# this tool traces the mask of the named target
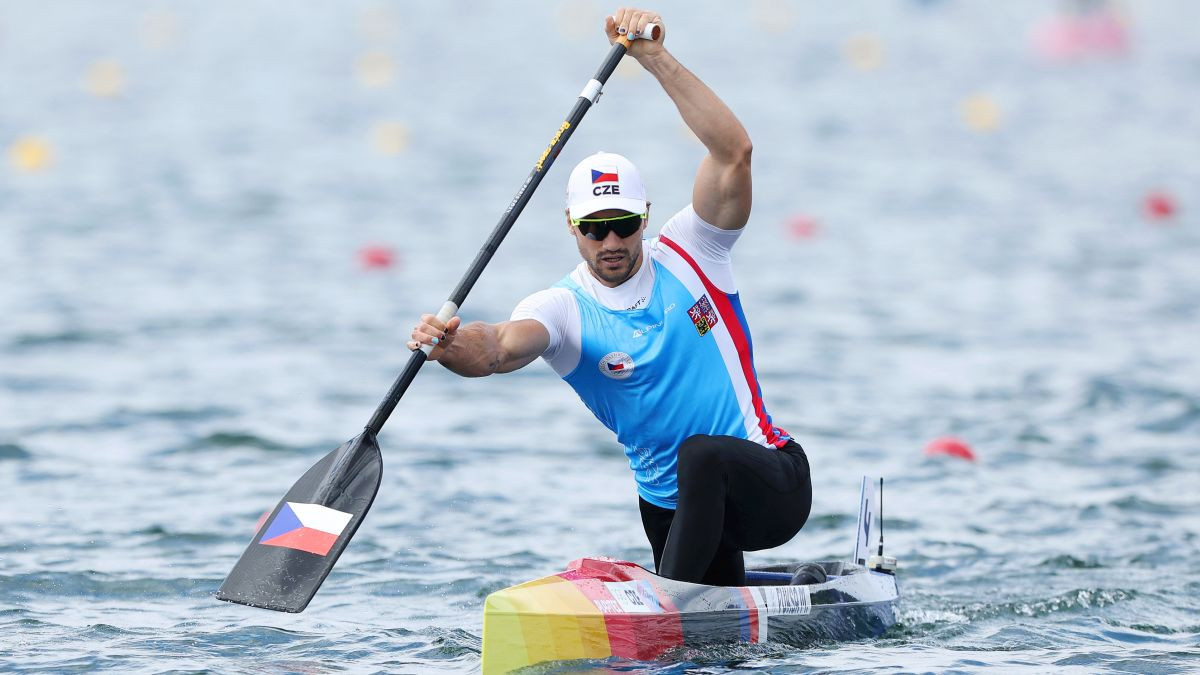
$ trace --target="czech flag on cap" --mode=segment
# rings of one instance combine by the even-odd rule
[[[347,513],[316,504],[286,502],[271,522],[259,543],[263,545],[284,547],[324,556],[328,553],[353,516]]]
[[[594,184],[604,182],[619,182],[619,179],[617,171],[615,167],[602,171],[593,169],[591,170],[592,182]]]

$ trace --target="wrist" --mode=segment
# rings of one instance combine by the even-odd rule
[[[660,76],[669,72],[678,63],[664,47],[653,51],[634,56],[641,66],[656,76]]]

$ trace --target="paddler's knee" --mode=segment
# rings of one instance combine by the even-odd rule
[[[680,445],[678,452],[678,474],[681,481],[698,472],[709,472],[714,468],[719,460],[722,449],[722,444],[718,437],[704,434],[697,434],[689,437]]]

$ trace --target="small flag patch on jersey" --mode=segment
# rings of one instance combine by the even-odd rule
[[[629,354],[622,352],[611,352],[603,357],[598,364],[599,370],[604,376],[612,379],[621,380],[629,378],[632,374],[635,367],[635,363]]]
[[[618,174],[615,168],[605,171],[591,170],[592,182],[594,184],[604,182],[619,182]]]
[[[695,326],[700,336],[703,336],[719,323],[718,317],[705,293],[688,311],[688,314]]]
[[[354,515],[316,504],[286,502],[272,521],[259,542],[264,545],[295,549],[323,556],[327,555]]]

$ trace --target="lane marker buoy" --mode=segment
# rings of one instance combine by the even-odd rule
[[[392,267],[396,260],[396,255],[393,249],[387,246],[374,244],[363,247],[359,252],[359,259],[361,266],[365,269],[384,269]]]
[[[927,456],[935,456],[944,455],[974,462],[976,459],[976,455],[969,445],[964,441],[958,438],[951,436],[946,436],[933,439],[925,446],[924,453]]]
[[[812,217],[804,214],[796,214],[786,221],[786,228],[789,235],[795,239],[812,239],[819,235],[821,228],[821,223]]]
[[[397,156],[402,154],[407,150],[409,135],[407,127],[403,123],[392,121],[378,122],[371,131],[371,143],[375,150],[385,155],[392,156]]]
[[[1144,216],[1151,221],[1165,221],[1174,217],[1178,209],[1175,199],[1168,192],[1156,190],[1150,192],[1144,197],[1142,207]]]
[[[355,76],[360,85],[369,89],[378,89],[387,87],[394,81],[396,69],[393,59],[388,53],[380,51],[371,51],[359,57],[355,64]]]
[[[90,65],[84,77],[83,87],[86,92],[96,97],[109,98],[120,95],[124,91],[126,79],[124,72],[120,64],[113,60],[100,60]]]
[[[883,64],[885,57],[885,51],[882,42],[870,34],[860,34],[849,37],[843,48],[843,54],[852,66],[859,70],[866,71],[875,70]]]
[[[960,107],[963,120],[967,127],[973,131],[983,133],[995,131],[1001,125],[1002,115],[999,105],[989,96],[985,94],[975,94],[964,99]]]
[[[54,160],[54,152],[49,142],[42,138],[35,136],[26,136],[18,138],[11,147],[9,153],[10,161],[14,168],[20,172],[31,173],[42,171],[50,167]]]

